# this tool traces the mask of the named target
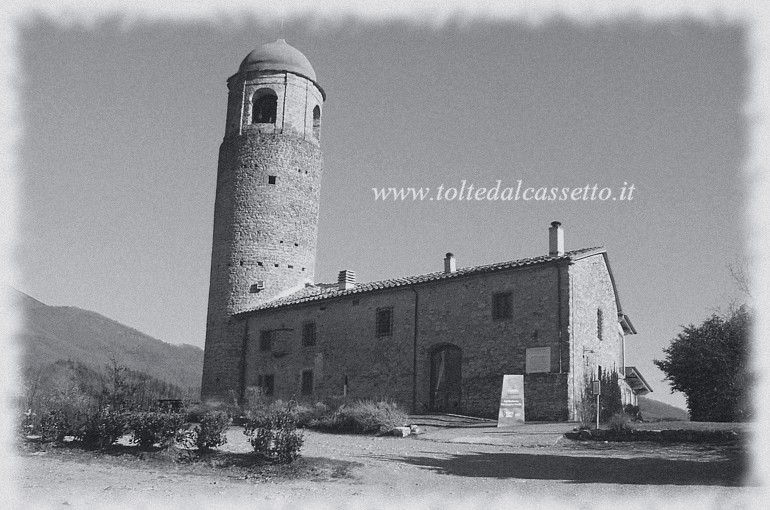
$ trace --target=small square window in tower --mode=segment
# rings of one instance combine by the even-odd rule
[[[503,293],[499,293],[493,294],[492,301],[492,318],[495,320],[504,319],[508,319],[512,317],[512,292],[505,292]]]
[[[313,370],[303,370],[301,376],[301,395],[311,395],[313,392]]]
[[[380,337],[383,336],[392,336],[392,328],[393,310],[391,306],[386,308],[378,308],[376,311],[376,336]]]
[[[269,175],[271,176],[268,176],[268,184],[274,185],[276,182],[277,177],[273,175]]]
[[[306,347],[316,345],[316,326],[315,322],[308,322],[303,324],[302,333],[302,346]]]
[[[268,351],[272,350],[272,331],[266,330],[268,331],[260,331],[259,351]]]

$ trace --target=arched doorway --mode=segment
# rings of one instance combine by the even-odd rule
[[[430,389],[430,410],[434,412],[455,413],[459,412],[461,408],[461,389],[462,381],[461,366],[462,356],[461,349],[454,345],[442,345],[437,347],[431,352]]]

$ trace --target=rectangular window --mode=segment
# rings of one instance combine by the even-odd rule
[[[492,305],[492,318],[495,320],[504,319],[508,319],[512,317],[512,292],[506,292],[504,293],[499,293],[493,294]]]
[[[313,370],[303,370],[301,376],[301,395],[311,395],[313,392]]]
[[[597,336],[600,341],[604,340],[603,339],[603,310],[601,309],[597,309]]]
[[[266,330],[268,331],[261,331],[260,335],[259,348],[260,351],[268,351],[272,350],[272,342],[273,338],[272,331]]]
[[[274,374],[268,374],[266,375],[260,376],[261,380],[260,386],[262,390],[262,394],[265,396],[272,396],[274,393]]]
[[[391,306],[386,308],[378,308],[376,311],[376,336],[388,336],[392,335],[392,322],[393,310]]]
[[[315,322],[308,322],[303,324],[302,333],[302,346],[312,346],[316,344],[316,327]]]
[[[270,175],[269,177],[268,175],[268,184],[276,184],[276,176],[274,176]]]

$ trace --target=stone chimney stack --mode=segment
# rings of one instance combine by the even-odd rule
[[[343,270],[339,272],[338,279],[338,290],[347,290],[355,288],[356,282],[355,272],[351,270]]]
[[[557,221],[553,221],[549,230],[549,256],[559,256],[564,254],[564,232],[561,226],[561,223]]]
[[[453,253],[447,253],[444,260],[444,272],[448,274],[448,273],[452,273],[456,272],[456,262]]]

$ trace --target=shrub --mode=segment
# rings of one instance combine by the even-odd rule
[[[332,411],[329,405],[319,402],[312,406],[297,405],[294,409],[294,414],[297,420],[297,427],[308,427],[309,424],[315,420],[318,420]]]
[[[639,406],[634,406],[631,404],[626,404],[624,407],[624,413],[630,417],[633,421],[637,421],[639,422],[643,421],[642,415]]]
[[[103,448],[114,444],[125,432],[127,423],[127,419],[126,415],[107,406],[103,408],[84,412],[79,417],[79,421],[74,434],[76,440],[81,441],[85,446]]]
[[[139,445],[143,447],[150,447],[157,444],[162,448],[171,446],[177,438],[181,438],[186,425],[183,413],[169,412],[152,412],[134,412],[129,414],[129,427],[132,433],[131,442]]]
[[[619,383],[619,377],[617,372],[614,370],[602,372],[601,387],[602,394],[600,398],[600,419],[602,423],[610,421],[613,416],[623,412],[622,398]]]
[[[405,425],[408,419],[407,414],[400,409],[397,404],[384,401],[376,402],[368,400],[362,400],[343,405],[337,409],[309,421],[307,427],[326,431],[346,433],[361,433],[365,434],[376,433],[385,433],[396,427]]]
[[[42,412],[36,432],[38,432],[43,442],[52,442],[61,443],[70,431],[70,425],[67,413],[63,409],[57,408]]]
[[[189,423],[200,423],[205,415],[209,411],[201,405],[193,405],[185,408],[184,412],[185,414],[185,421]]]
[[[204,413],[201,417],[199,425],[196,425],[185,437],[185,442],[187,446],[194,446],[201,450],[208,450],[222,445],[227,442],[226,433],[230,420],[227,412],[221,411],[213,411]]]
[[[632,429],[631,418],[627,414],[623,413],[616,413],[610,418],[609,423],[610,430],[617,431],[623,431]]]
[[[578,410],[579,428],[582,430],[590,429],[596,422],[596,398],[592,392],[591,378],[586,378],[584,382],[584,388],[582,396],[578,403]]]
[[[304,441],[302,432],[296,430],[296,418],[290,408],[273,409],[268,411],[255,413],[249,417],[244,429],[255,452],[262,455],[276,463],[283,464],[291,463],[297,458]]]

